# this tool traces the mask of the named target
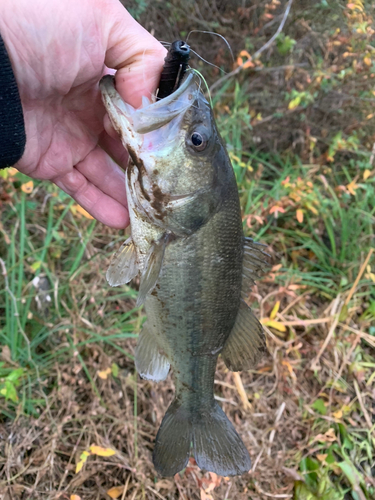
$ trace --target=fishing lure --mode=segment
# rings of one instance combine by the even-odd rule
[[[172,94],[179,86],[183,78],[188,67],[188,63],[190,58],[190,46],[185,42],[181,40],[175,40],[170,46],[165,61],[160,80],[158,92],[157,96],[157,100],[162,99]]]

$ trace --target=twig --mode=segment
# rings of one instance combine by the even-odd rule
[[[373,336],[367,333],[360,330],[355,329],[345,324],[340,323],[339,326],[345,330],[349,330],[350,332],[354,333],[367,342],[372,346],[375,348],[375,340]]]
[[[245,409],[250,409],[253,407],[252,406],[249,401],[245,390],[239,373],[237,372],[233,372],[233,378],[238,392],[243,405]]]
[[[353,382],[355,390],[360,406],[365,418],[367,424],[370,430],[372,430],[373,425],[371,421],[370,417],[364,405],[357,381],[355,379],[354,382]]]
[[[126,495],[128,488],[128,487],[130,480],[131,476],[130,473],[126,481],[122,494],[121,500],[125,500]]]
[[[239,73],[244,67],[247,63],[258,58],[260,55],[262,53],[269,48],[281,32],[283,29],[292,6],[293,0],[289,0],[286,8],[281,22],[277,30],[273,36],[257,51],[255,53],[252,57],[249,58],[241,65],[226,75],[217,80],[210,88],[211,92],[217,87],[233,76]]]
[[[281,323],[285,326],[306,326],[316,324],[324,324],[329,322],[332,321],[332,316],[329,316],[331,317],[312,319],[308,320],[300,319],[292,321],[283,321],[279,322]]]
[[[269,441],[268,456],[270,456],[271,452],[271,447],[274,440],[274,438],[276,434],[276,428],[279,421],[285,409],[286,405],[286,404],[284,401],[279,408],[276,414],[275,421],[273,429],[272,429],[269,437]]]
[[[165,500],[165,497],[158,493],[156,490],[149,486],[147,486],[145,487],[156,495],[156,496],[162,500]]]
[[[323,344],[316,357],[312,360],[311,365],[311,369],[314,370],[318,369],[318,363],[320,359],[321,356],[325,350],[330,341],[337,326],[343,305],[343,303],[340,304],[340,296],[337,297],[338,310],[336,314],[335,315],[334,320],[331,326],[328,334]]]
[[[292,498],[292,495],[290,494],[271,494],[266,492],[259,487],[255,481],[254,484],[254,485],[257,491],[263,495],[264,495],[271,498]]]
[[[345,301],[345,303],[346,307],[349,303],[352,297],[355,292],[357,286],[365,270],[373,252],[374,252],[374,248],[371,248],[363,264],[351,289]]]
[[[369,161],[370,166],[371,166],[372,168],[373,164],[375,157],[375,141],[372,148],[371,155]]]

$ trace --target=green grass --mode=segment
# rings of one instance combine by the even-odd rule
[[[45,191],[42,183],[36,181],[34,189],[43,189],[46,202],[41,215],[42,200],[34,201],[19,188],[26,177],[19,173],[7,185],[12,195],[12,203],[3,210],[2,216],[3,232],[0,244],[2,258],[3,284],[0,294],[0,344],[3,348],[3,359],[9,359],[12,363],[0,362],[0,390],[4,390],[2,396],[0,391],[0,412],[9,417],[17,412],[38,415],[38,407],[45,407],[45,398],[36,398],[35,391],[47,395],[54,385],[53,381],[46,385],[43,381],[56,363],[66,364],[76,351],[88,378],[95,387],[84,361],[85,348],[92,344],[99,344],[118,351],[129,359],[134,359],[121,345],[121,340],[134,337],[139,325],[140,312],[131,309],[120,315],[116,314],[113,305],[135,298],[136,292],[130,288],[109,290],[97,289],[89,302],[85,296],[92,280],[92,264],[97,261],[96,267],[104,276],[104,270],[99,269],[99,261],[104,255],[95,251],[92,256],[87,256],[87,248],[93,238],[100,238],[95,221],[75,220],[70,209],[74,203],[68,196],[49,185]],[[41,276],[48,285],[43,295],[48,297],[48,301],[43,303],[42,310],[38,309],[35,300],[38,296],[38,291],[33,285],[33,280]],[[85,318],[95,317],[95,328],[90,327],[90,322],[78,324],[81,316]],[[96,314],[98,309],[106,307],[105,320]],[[81,280],[85,281],[86,291],[81,286]],[[110,242],[109,247],[117,244]]]

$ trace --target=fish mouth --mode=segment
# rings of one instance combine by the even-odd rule
[[[143,135],[158,129],[166,125],[178,116],[184,114],[187,109],[192,106],[199,92],[199,86],[194,78],[195,75],[193,71],[188,71],[180,87],[169,96],[156,102],[152,102],[147,98],[143,98],[141,108],[137,109],[124,102],[115,87],[115,80],[113,75],[105,75],[101,80],[99,84],[103,101],[115,130],[117,131],[122,139],[125,146],[129,145],[136,150],[141,146]]]

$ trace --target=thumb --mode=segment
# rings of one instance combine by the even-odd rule
[[[166,49],[149,33],[139,24],[132,17],[124,7],[116,0],[113,5],[113,11],[107,13],[111,16],[112,28],[109,33],[105,63],[110,68],[117,69],[116,78],[116,88],[125,101],[135,107],[140,107],[142,96],[150,97],[157,89],[166,53]]]

